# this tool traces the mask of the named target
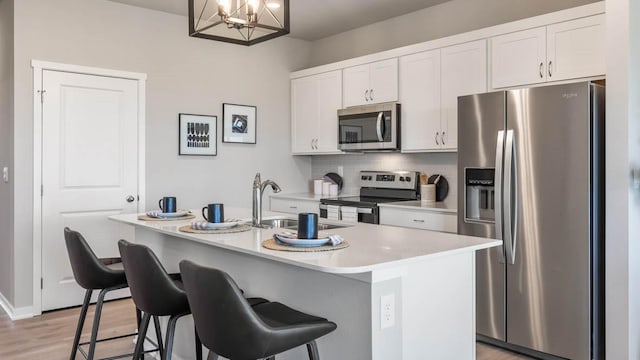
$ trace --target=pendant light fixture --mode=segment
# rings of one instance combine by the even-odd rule
[[[250,46],[254,44],[278,37],[289,33],[289,0],[189,0],[189,36]]]

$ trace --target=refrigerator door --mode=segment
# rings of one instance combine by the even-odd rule
[[[511,173],[513,194],[505,194],[505,201],[512,199],[513,212],[505,212],[505,223],[513,225],[513,233],[503,235],[514,244],[514,257],[507,259],[507,342],[564,358],[584,360],[590,359],[590,258],[591,235],[590,231],[591,149],[590,90],[589,83],[572,84],[507,91],[507,132],[513,130],[513,163],[505,163],[505,173]],[[509,147],[507,143],[505,159],[509,158]]]
[[[496,232],[496,223],[500,224],[497,195],[494,205],[483,206],[486,208],[495,208],[496,221],[487,221],[478,216],[478,221],[469,220],[467,197],[467,183],[464,179],[470,168],[481,175],[494,172],[500,173],[500,166],[496,170],[496,158],[502,155],[502,142],[498,145],[497,137],[500,132],[504,137],[505,115],[505,91],[477,95],[465,96],[458,98],[458,127],[459,131],[458,160],[458,234],[502,239],[500,234]],[[504,249],[499,247],[476,252],[476,319],[477,333],[486,336],[503,341],[506,339],[505,306],[505,276]],[[500,179],[494,179],[495,195],[499,194]],[[492,204],[490,196],[485,195],[485,204]],[[481,188],[486,190],[486,186]]]

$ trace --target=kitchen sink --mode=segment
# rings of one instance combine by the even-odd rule
[[[286,229],[297,230],[298,222],[296,219],[282,218],[276,218],[274,219],[268,219],[262,220],[261,225],[267,228],[282,228]],[[318,230],[327,230],[348,227],[348,225],[339,225],[335,224],[319,223],[318,226]]]

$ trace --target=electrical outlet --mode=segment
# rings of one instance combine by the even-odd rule
[[[4,182],[7,183],[9,182],[9,172],[8,167],[3,167],[2,173],[2,177]]]
[[[380,328],[382,329],[392,327],[395,325],[395,294],[389,294],[381,297],[380,306]]]
[[[337,171],[338,175],[341,175],[339,176],[344,177],[344,168],[341,164],[339,167],[338,165]]]

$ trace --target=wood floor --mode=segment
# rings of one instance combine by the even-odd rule
[[[0,313],[0,360],[68,359],[80,308],[69,309],[46,313],[39,317],[12,322],[7,315]],[[135,332],[135,314],[134,307],[130,299],[108,302],[104,306],[99,337],[106,337]],[[516,354],[491,346],[483,344],[477,344],[477,360],[522,360],[531,358]],[[132,338],[126,338],[112,342],[99,344],[97,348],[96,357],[105,357],[132,351],[133,347]],[[92,322],[88,319],[93,319],[93,307],[89,311],[86,324],[84,328],[82,342],[89,338]],[[84,359],[78,353],[76,359]]]

